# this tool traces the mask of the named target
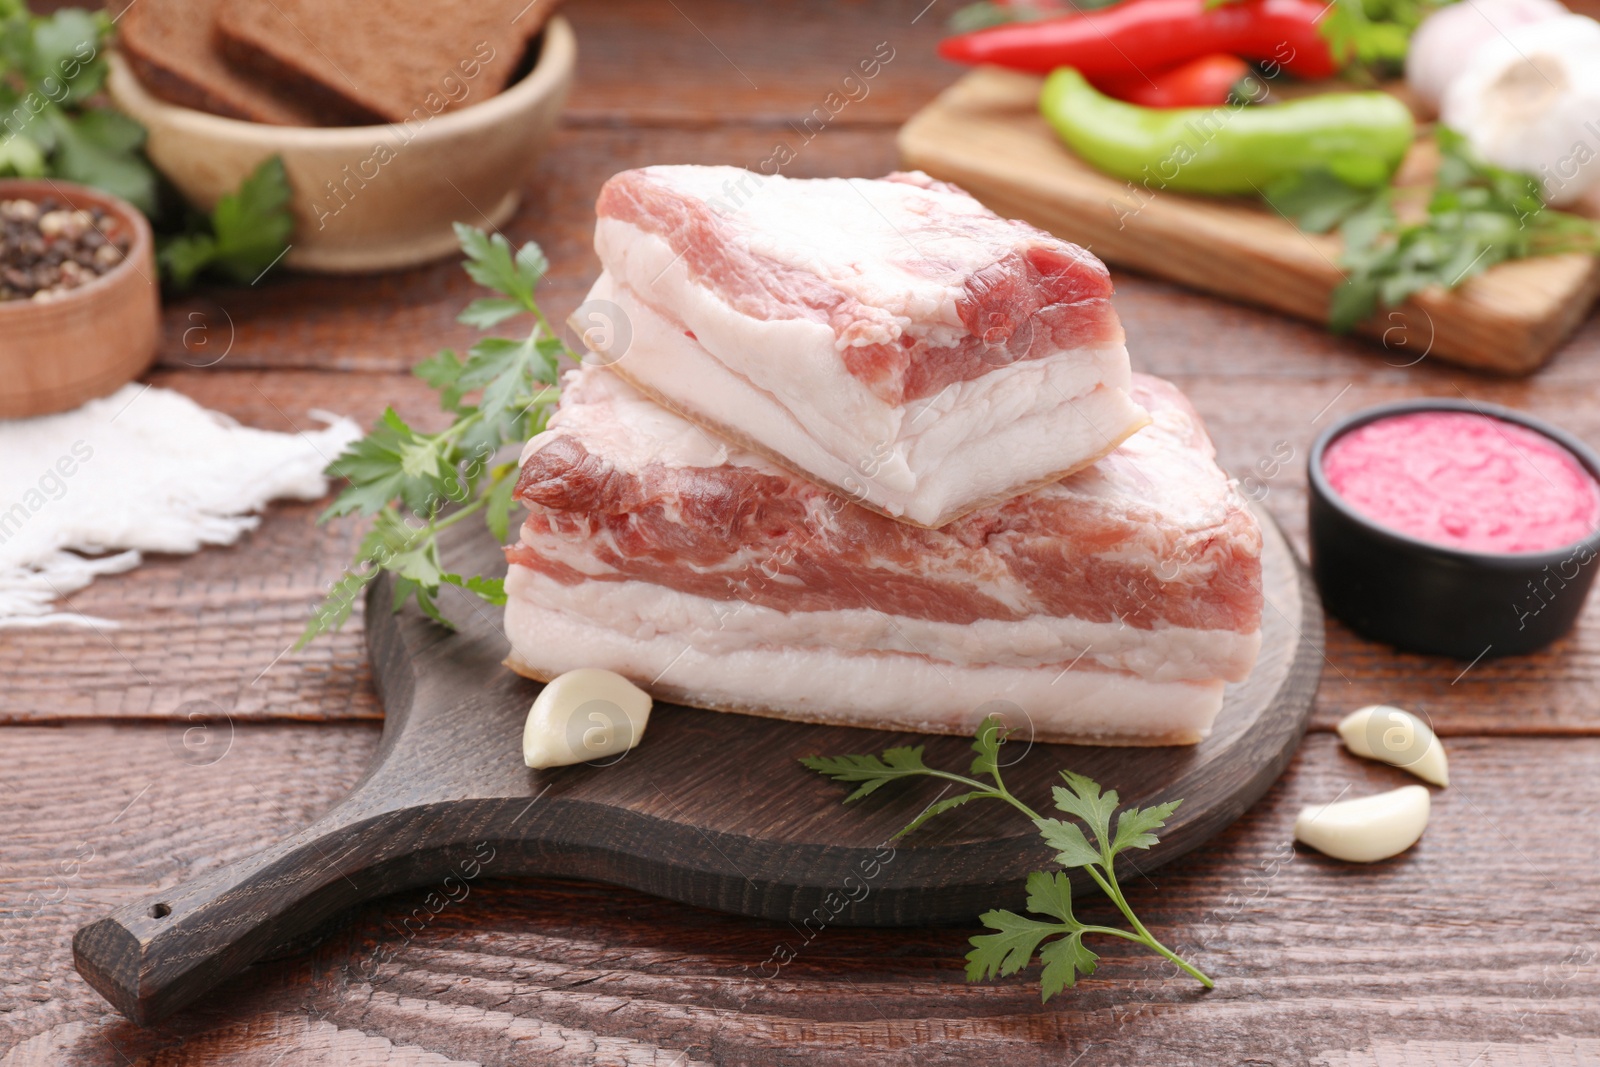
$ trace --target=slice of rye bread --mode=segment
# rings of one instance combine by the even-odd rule
[[[223,52],[233,62],[321,111],[340,114],[348,122],[406,122],[476,103],[502,91],[510,83],[528,46],[558,4],[555,0],[337,0],[224,0],[216,25]]]
[[[170,103],[233,119],[286,126],[319,126],[318,116],[298,104],[239,74],[226,63],[216,46],[214,31],[216,10],[223,0],[131,0],[113,7],[122,13],[117,22],[117,46],[140,83],[155,96]]]

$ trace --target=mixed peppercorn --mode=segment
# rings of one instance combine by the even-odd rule
[[[132,239],[118,219],[98,208],[77,209],[49,198],[38,201],[23,199],[0,200],[0,301],[22,300],[45,301],[56,299],[110,271],[125,259]]]

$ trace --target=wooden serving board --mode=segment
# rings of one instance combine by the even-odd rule
[[[1325,323],[1330,294],[1341,280],[1338,237],[1306,234],[1258,201],[1197,197],[1146,188],[1108,177],[1072,156],[1037,112],[1039,77],[984,67],[964,77],[907,122],[899,134],[899,148],[906,165],[960,185],[1002,215],[1021,218],[1086,247],[1102,259],[1222,296]],[[1584,319],[1600,289],[1600,257],[1571,254],[1517,261],[1496,266],[1451,291],[1430,289],[1396,311],[1381,311],[1359,331],[1386,344],[1406,365],[1427,355],[1506,374],[1524,374],[1539,368]],[[1402,173],[1427,173],[1434,146],[1421,141]]]
[[[703,907],[791,922],[802,939],[829,925],[906,925],[968,920],[992,906],[1022,907],[1025,875],[1050,863],[1050,853],[1030,826],[1005,805],[968,804],[894,845],[888,839],[941,792],[933,780],[891,786],[846,809],[843,788],[797,763],[805,755],[875,752],[897,744],[926,743],[929,765],[966,770],[971,740],[810,725],[657,704],[642,744],[619,760],[538,772],[524,767],[520,749],[523,721],[539,687],[500,665],[508,649],[497,610],[462,597],[445,606],[460,630],[450,633],[411,610],[393,616],[387,583],[379,581],[368,595],[367,629],[374,674],[387,713],[382,741],[365,775],[339,804],[307,828],[243,860],[128,906],[79,930],[73,942],[76,968],[117,1010],[142,1025],[161,1019],[282,945],[303,942],[343,910],[373,896],[426,885],[451,900],[475,877],[573,876],[624,885]],[[1122,862],[1147,871],[1200,845],[1239,817],[1281,774],[1305,730],[1322,665],[1322,612],[1308,578],[1276,526],[1264,519],[1266,607],[1261,657],[1250,679],[1231,687],[1211,738],[1193,747],[1106,748],[1028,744],[1025,725],[1004,751],[1010,788],[1043,809],[1062,767],[1088,774],[1135,805],[1184,799],[1157,847]],[[501,549],[474,523],[451,530],[445,561],[466,573],[496,573]]]

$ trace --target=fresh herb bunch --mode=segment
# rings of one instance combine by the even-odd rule
[[[154,213],[157,203],[156,176],[141,153],[145,133],[139,124],[112,109],[91,103],[103,84],[108,70],[104,54],[112,23],[104,13],[65,8],[48,16],[32,16],[20,0],[0,0],[0,151],[0,174],[27,177],[59,177],[99,188],[126,199],[148,215]]]
[[[1383,307],[1391,309],[1432,284],[1452,288],[1498,263],[1533,256],[1575,252],[1600,253],[1600,230],[1593,221],[1546,207],[1536,178],[1483,163],[1472,154],[1464,136],[1441,126],[1435,131],[1442,159],[1422,218],[1406,221],[1396,207],[1409,190],[1392,186],[1376,191],[1352,189],[1325,171],[1299,176],[1267,191],[1267,202],[1309,232],[1327,232],[1337,227],[1345,245],[1339,261],[1347,276],[1330,301],[1329,328],[1345,333]]]
[[[282,158],[273,155],[246,177],[234,193],[223,196],[208,217],[191,212],[181,233],[164,236],[159,241],[158,261],[167,279],[180,290],[189,287],[200,272],[211,272],[237,283],[251,283],[284,254],[295,223],[289,206],[290,190]]]
[[[457,223],[455,230],[465,256],[464,269],[479,284],[499,295],[471,301],[457,320],[484,329],[524,313],[534,316],[534,326],[524,339],[485,338],[472,347],[463,361],[453,350],[444,350],[414,367],[414,373],[440,393],[440,407],[454,417],[448,428],[432,434],[416,431],[390,407],[367,436],[351,444],[325,471],[350,482],[318,521],[354,514],[374,517],[373,526],[361,542],[354,561],[311,617],[296,647],[303,647],[321,634],[342,627],[365,588],[384,570],[395,574],[393,611],[413,598],[428,617],[449,628],[436,603],[443,585],[454,585],[497,605],[505,602],[502,579],[449,573],[442,562],[438,538],[442,531],[481,511],[496,540],[507,541],[517,470],[516,460],[496,462],[503,446],[520,445],[544,428],[559,392],[555,389],[560,357],[571,354],[535,302],[535,290],[549,264],[541,249],[530,241],[514,252],[504,237]]]
[[[1452,0],[1333,0],[1318,27],[1336,57],[1350,70],[1369,79],[1395,75],[1403,68],[1412,34],[1428,15]]]
[[[1037,958],[1042,962],[1041,999],[1045,1001],[1094,971],[1098,956],[1083,943],[1088,935],[1111,936],[1142,944],[1176,964],[1208,989],[1215,985],[1209,977],[1160,943],[1133,913],[1116,879],[1115,856],[1129,848],[1147,849],[1159,842],[1155,834],[1182,801],[1145,808],[1126,807],[1112,820],[1120,801],[1118,795],[1071,771],[1060,772],[1066,787],[1053,787],[1055,808],[1083,823],[1043,817],[1009,791],[1002,780],[999,755],[1006,728],[992,715],[979,724],[969,774],[987,777],[994,784],[925,766],[922,747],[896,747],[877,755],[817,756],[800,760],[806,767],[842,782],[860,783],[845,803],[864,798],[890,782],[916,777],[934,777],[970,787],[969,791],[935,801],[894,837],[907,835],[937,815],[974,800],[995,799],[1010,804],[1030,820],[1053,850],[1063,871],[1031,873],[1027,880],[1027,911],[1046,918],[1035,919],[1004,910],[986,911],[979,920],[997,933],[973,936],[966,969],[968,981],[1013,974]],[[1082,924],[1072,913],[1069,870],[1082,868],[1125,917],[1133,932],[1110,926]]]

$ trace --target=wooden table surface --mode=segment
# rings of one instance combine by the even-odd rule
[[[972,928],[865,931],[831,927],[814,936],[590,884],[486,881],[436,915],[422,906],[426,890],[383,899],[346,916],[306,951],[263,964],[160,1027],[143,1031],[115,1015],[71,968],[70,934],[108,909],[237,858],[312,819],[358,778],[380,732],[358,619],[339,637],[287,655],[309,607],[350,557],[356,526],[313,527],[317,505],[276,506],[238,546],[149,563],[76,594],[73,609],[117,621],[117,629],[0,632],[0,1064],[696,1064],[700,1063],[1319,1064],[1327,1067],[1580,1064],[1600,1060],[1600,600],[1570,637],[1538,656],[1473,665],[1394,653],[1331,624],[1316,724],[1283,780],[1226,835],[1130,894],[1153,932],[1219,978],[1212,993],[1173,977],[1157,958],[1110,947],[1097,975],[1042,1007],[1034,974],[968,986],[960,965]],[[758,166],[780,141],[794,148],[793,175],[877,175],[895,167],[894,128],[959,72],[931,58],[949,3],[702,0],[581,0],[569,9],[580,40],[580,75],[560,133],[506,233],[542,243],[554,263],[545,298],[556,318],[575,307],[598,268],[589,244],[594,196],[605,177],[622,168],[666,161]],[[1404,396],[1461,395],[1532,410],[1600,444],[1600,325],[1592,318],[1542,374],[1511,382],[1456,371],[1425,356],[1425,338],[1380,348],[1114,271],[1134,365],[1178,382],[1205,416],[1228,468],[1242,477],[1256,467],[1267,505],[1303,549],[1306,450],[1321,425],[1365,405]],[[431,395],[406,373],[415,361],[472,335],[453,320],[472,288],[455,263],[343,280],[274,272],[254,288],[216,288],[170,302],[156,382],[252,425],[289,431],[325,407],[369,422],[387,404],[426,423]],[[1449,739],[1453,779],[1420,846],[1390,863],[1355,868],[1291,847],[1291,825],[1300,805],[1406,783],[1403,773],[1349,757],[1327,729],[1347,709],[1381,700],[1424,711]],[[880,43],[894,53],[863,99],[850,103],[808,142],[799,126]]]

